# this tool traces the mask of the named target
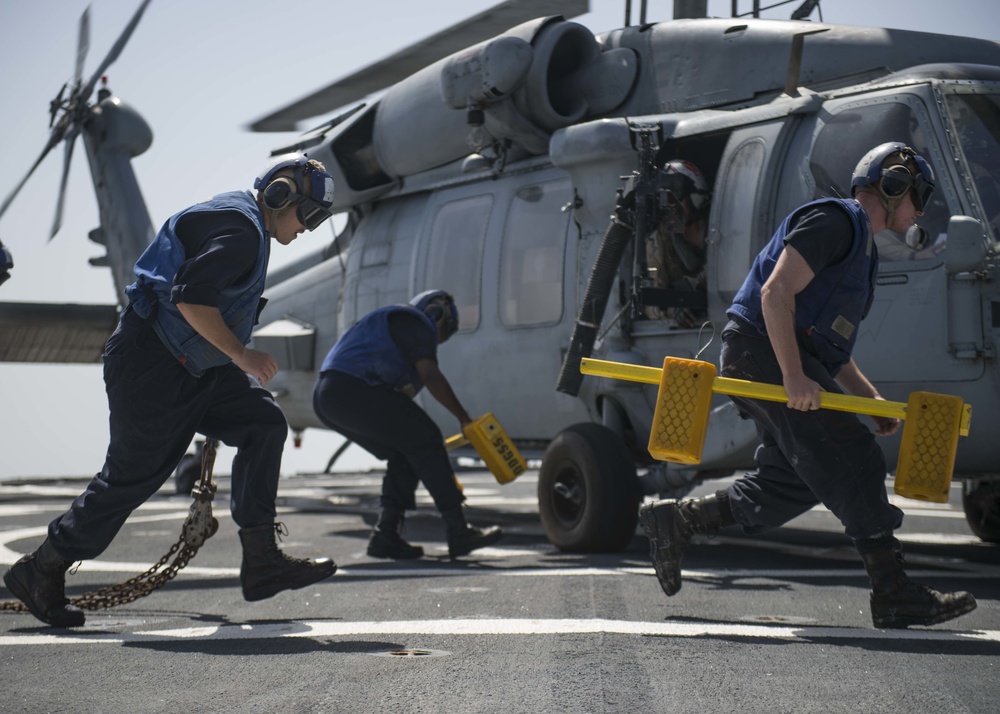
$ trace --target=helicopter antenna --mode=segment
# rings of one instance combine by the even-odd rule
[[[750,11],[742,13],[738,12],[738,0],[732,0],[731,10],[731,14],[733,18],[750,16],[759,20],[761,12],[763,12],[778,7],[800,1],[798,0],[783,0],[767,6],[761,7],[760,0],[753,0],[752,7]],[[807,20],[811,14],[813,10],[819,9],[819,21],[823,21],[820,0],[804,0],[792,14],[789,19],[796,20]]]

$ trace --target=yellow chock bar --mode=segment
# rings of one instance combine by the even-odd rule
[[[528,469],[525,460],[492,413],[487,413],[474,421],[460,433],[445,439],[445,446],[448,451],[471,444],[499,483],[503,485],[514,480]]]
[[[586,358],[581,361],[581,373],[659,385],[648,449],[653,458],[685,464],[697,464],[701,462],[713,393],[783,402],[788,402],[787,394],[782,386],[718,377],[714,364],[702,361],[665,357],[662,369]],[[947,502],[959,435],[968,435],[971,419],[971,405],[965,405],[960,397],[922,392],[912,393],[907,404],[821,391],[820,408],[905,420],[895,482],[895,492],[903,497],[940,502]]]

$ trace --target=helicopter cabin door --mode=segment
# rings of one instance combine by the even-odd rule
[[[554,391],[561,363],[560,338],[564,322],[573,320],[566,296],[573,283],[564,279],[571,224],[569,212],[561,210],[572,200],[572,187],[564,172],[551,167],[438,191],[432,198],[423,223],[414,274],[415,291],[438,288],[453,294],[459,311],[459,331],[438,350],[439,363],[463,404],[474,415],[493,411],[513,439],[549,439],[568,424],[587,418],[580,401]],[[455,429],[454,418],[430,396],[419,394],[420,403],[444,430]]]
[[[782,119],[738,128],[730,136],[721,160],[714,190],[707,243],[707,276],[709,315],[725,324],[725,313],[743,282],[754,259],[770,238],[780,219],[775,214],[778,179],[788,151],[789,138],[797,118],[787,117]]]

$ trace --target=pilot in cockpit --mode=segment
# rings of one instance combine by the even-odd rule
[[[706,180],[700,170],[690,161],[670,160],[657,173],[661,221],[647,239],[646,248],[647,266],[655,288],[706,291],[705,272],[706,239],[711,196]],[[681,307],[646,306],[646,315],[650,320],[672,319],[678,327],[689,328],[695,326],[706,315],[704,310]]]

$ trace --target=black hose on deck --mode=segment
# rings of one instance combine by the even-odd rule
[[[558,391],[574,396],[578,395],[584,376],[580,371],[581,360],[591,354],[606,307],[614,280],[626,246],[633,236],[633,229],[616,214],[612,218],[604,237],[591,273],[585,295],[574,328],[568,350],[565,356],[556,387]]]

